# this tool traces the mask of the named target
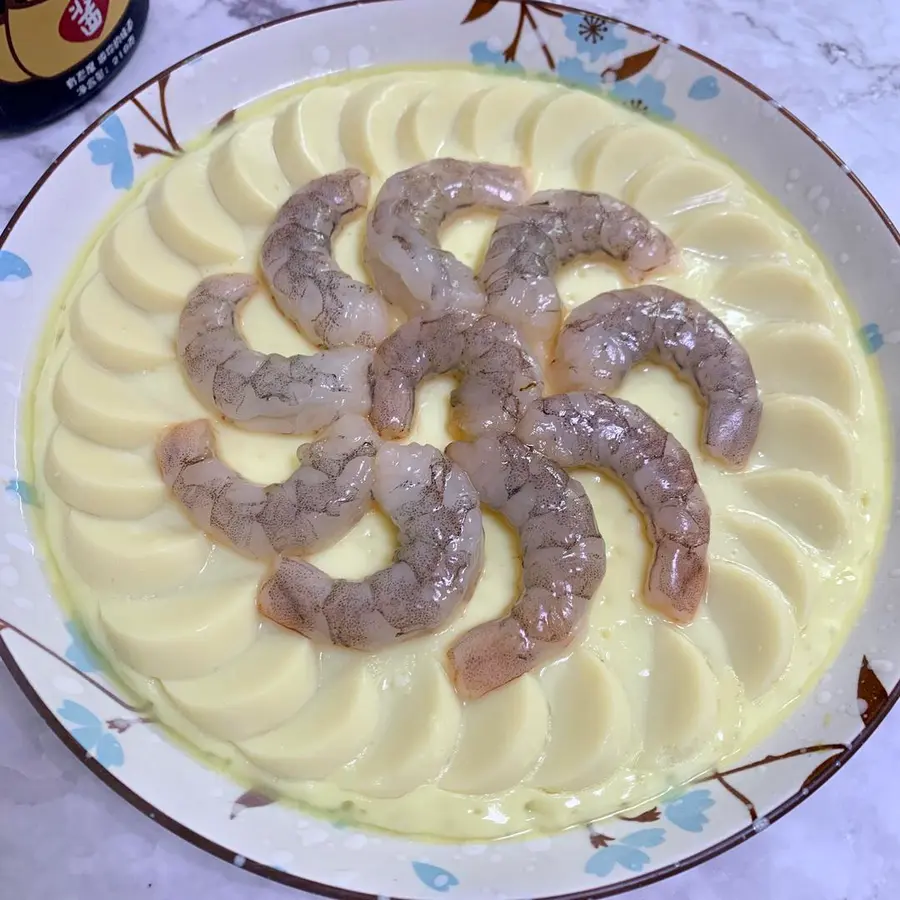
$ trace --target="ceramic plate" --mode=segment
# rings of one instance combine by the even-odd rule
[[[889,532],[882,563],[863,614],[827,675],[828,689],[819,690],[741,764],[716,773],[678,797],[633,819],[616,818],[550,838],[466,846],[426,844],[329,824],[240,787],[186,755],[139,715],[103,673],[52,596],[31,536],[28,507],[40,501],[18,466],[21,456],[20,413],[44,319],[84,241],[129,188],[164,156],[178,155],[191,140],[231,120],[234,110],[288,84],[347,68],[429,61],[463,62],[572,80],[682,127],[732,159],[802,224],[838,273],[861,313],[860,341],[878,359],[890,407],[900,409],[900,305],[889,301],[895,296],[900,237],[877,204],[846,166],[801,123],[755,87],[695,52],[623,23],[547,3],[500,0],[377,0],[338,6],[266,25],[212,47],[150,81],[103,116],[67,149],[36,186],[0,238],[0,293],[7,325],[0,333],[0,473],[5,485],[0,520],[0,653],[26,695],[58,735],[109,787],[160,823],[225,860],[283,883],[336,897],[433,898],[440,893],[477,897],[605,896],[665,877],[716,855],[755,834],[795,806],[840,768],[877,726],[900,694],[900,620],[894,611],[888,560],[900,556],[900,536]]]

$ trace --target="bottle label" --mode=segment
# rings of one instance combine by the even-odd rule
[[[148,14],[149,0],[0,0],[0,135],[44,125],[91,99],[124,67],[142,35]]]
[[[127,15],[131,0],[0,0],[0,82],[15,83],[54,78],[67,72],[66,87],[77,97],[84,97],[95,89],[119,65],[135,46],[134,23]]]

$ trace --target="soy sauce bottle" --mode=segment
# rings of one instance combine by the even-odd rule
[[[0,135],[32,130],[63,116],[98,94],[127,64],[143,34],[150,0],[0,0]]]

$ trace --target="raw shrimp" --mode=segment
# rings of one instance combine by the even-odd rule
[[[540,356],[556,336],[561,324],[561,303],[554,279],[559,266],[583,254],[599,252],[625,262],[632,277],[637,277],[667,263],[675,251],[669,238],[632,207],[606,194],[561,189],[538,192],[525,204],[502,213],[491,239],[479,277],[485,287],[487,296],[486,311],[510,322],[520,330],[533,352]]]
[[[416,387],[425,376],[460,369],[463,379],[450,398],[458,425],[466,436],[513,431],[528,404],[542,395],[543,380],[537,364],[525,349],[514,327],[498,319],[461,310],[416,318],[405,323],[377,349],[373,364],[373,397],[370,419],[382,436],[394,438],[408,434],[413,419]]]
[[[669,289],[655,285],[601,294],[572,311],[559,335],[552,369],[554,384],[560,390],[614,390],[633,366],[652,353],[692,382],[707,405],[704,429],[704,443],[711,455],[731,465],[742,466],[747,462],[758,432],[762,408],[749,355],[720,320],[699,303]]]
[[[690,622],[704,596],[708,576],[707,551],[710,534],[710,511],[689,455],[682,445],[639,407],[598,393],[568,393],[541,399],[528,408],[516,432],[520,438],[561,466],[588,466],[610,470],[625,482],[645,516],[656,551],[647,580],[646,602],[674,621]]]
[[[410,318],[424,313],[460,309],[481,311],[485,303],[484,290],[469,267],[439,246],[438,233],[445,218],[453,212],[472,206],[503,210],[522,202],[527,193],[525,175],[520,169],[484,163],[472,163],[443,157],[394,174],[383,184],[368,218],[365,259],[375,284],[388,301],[399,305]]]
[[[376,291],[340,270],[331,254],[332,235],[343,219],[366,205],[369,192],[369,178],[359,170],[350,168],[313,180],[295,192],[281,209],[266,235],[261,252],[261,268],[280,311],[315,343],[325,347],[352,345],[374,347],[390,333],[392,325],[386,303]]]
[[[212,538],[251,558],[268,559],[282,553],[310,553],[330,545],[349,531],[371,506],[375,456],[378,440],[367,421],[359,416],[346,416],[338,420],[324,437],[297,450],[300,467],[283,483],[264,486],[249,482],[217,458],[212,424],[205,420],[181,423],[167,429],[157,444],[157,459],[162,477],[193,523]]]
[[[308,562],[286,557],[280,562],[273,576],[262,585],[258,602],[263,615],[318,642],[362,650],[376,650],[442,627],[454,612],[470,598],[481,572],[483,557],[483,528],[478,496],[465,472],[434,447],[415,444],[382,446],[375,458],[374,498],[399,529],[399,545],[392,565],[359,582],[332,578]]]
[[[537,668],[563,651],[572,641],[606,569],[605,545],[594,518],[593,508],[582,486],[554,463],[511,435],[485,436],[471,443],[456,442],[447,447],[447,455],[467,471],[484,504],[504,515],[519,534],[523,564],[523,590],[507,616],[477,625],[457,639],[448,651],[451,675],[459,695],[466,698],[477,698]]]
[[[368,414],[371,395],[369,381],[372,351],[360,348],[337,348],[309,356],[285,357],[279,354],[266,354],[252,350],[240,334],[236,322],[237,307],[259,286],[252,276],[231,274],[207,277],[194,289],[181,315],[177,338],[178,354],[191,385],[201,400],[246,429],[292,434],[312,433],[328,425],[344,414]]]

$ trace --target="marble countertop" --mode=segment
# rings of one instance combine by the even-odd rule
[[[760,86],[816,130],[862,178],[895,221],[900,221],[900,181],[897,177],[896,148],[900,135],[900,6],[892,0],[796,0],[608,0],[604,3],[581,3],[656,31],[711,56]],[[119,900],[138,896],[177,900],[193,895],[228,900],[301,896],[208,856],[153,823],[104,786],[56,739],[0,666],[0,896],[22,900]],[[640,900],[757,900],[871,900],[896,896],[900,880],[900,714],[892,714],[846,769],[781,822],[724,856],[676,878],[632,895]],[[311,0],[152,0],[147,34],[128,68],[94,103],[36,134],[0,142],[0,229],[31,186],[57,154],[108,105],[163,68],[213,42],[259,22],[322,4]]]

